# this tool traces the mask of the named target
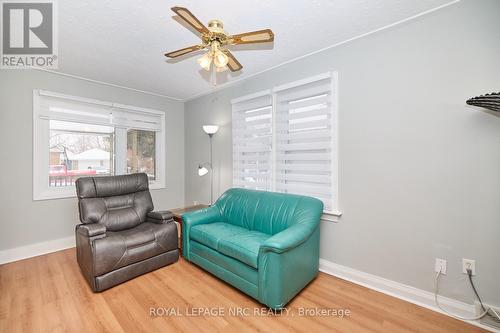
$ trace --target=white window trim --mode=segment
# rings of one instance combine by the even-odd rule
[[[331,96],[332,112],[332,116],[334,123],[334,135],[332,135],[332,147],[335,147],[332,151],[332,164],[337,172],[332,172],[332,181],[333,187],[336,193],[333,204],[333,211],[325,212],[323,218],[324,220],[329,221],[337,222],[342,213],[340,209],[340,199],[339,176],[340,172],[339,167],[339,146],[340,148],[339,139],[339,126],[338,103],[338,72],[336,71],[330,73],[331,77],[332,92]]]
[[[40,121],[40,95],[49,96],[79,102],[129,110],[133,111],[159,115],[161,118],[161,131],[156,133],[156,157],[155,166],[156,180],[149,183],[149,188],[153,190],[166,188],[166,144],[165,121],[165,112],[157,110],[121,104],[74,96],[53,92],[34,89],[33,94],[33,176],[33,201],[76,197],[75,186],[59,187],[49,187],[49,146],[48,141],[50,128],[48,121]],[[124,173],[116,173],[116,166],[121,165],[116,162],[115,171],[116,175]],[[39,141],[38,138],[45,138]]]
[[[332,157],[331,162],[336,171],[332,173],[332,187],[336,194],[333,199],[332,207],[332,211],[324,211],[321,220],[328,222],[338,222],[342,214],[340,207],[339,174],[339,149],[338,102],[338,71],[324,73],[278,86],[236,98],[231,100],[231,104],[234,104],[266,95],[271,95],[272,101],[272,123],[273,133],[275,133],[276,125],[276,98],[277,92],[320,80],[328,78],[331,78],[331,94],[332,116],[334,124],[333,127],[334,132],[332,136]],[[276,152],[276,135],[273,135],[273,149],[271,184],[271,191],[275,191],[276,168],[275,164],[276,160],[275,156]]]
[[[255,93],[250,94],[240,97],[233,99],[229,102],[232,104],[234,104],[249,100],[264,96],[272,94],[270,89],[266,89]]]

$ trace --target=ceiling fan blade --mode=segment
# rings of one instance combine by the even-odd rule
[[[266,29],[250,32],[229,36],[230,42],[232,44],[246,44],[255,43],[272,42],[274,39],[274,34],[271,29]]]
[[[165,56],[171,58],[175,58],[186,54],[192,52],[196,51],[203,48],[203,46],[201,45],[194,45],[188,47],[171,52],[165,54]]]
[[[173,11],[181,18],[187,23],[199,32],[203,34],[208,34],[209,32],[208,28],[195,17],[187,8],[181,7],[172,7],[171,10]]]
[[[229,50],[225,50],[224,53],[228,56],[228,60],[227,67],[233,72],[241,70],[243,67],[239,62]]]

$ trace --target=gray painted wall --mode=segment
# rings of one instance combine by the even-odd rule
[[[0,70],[0,132],[1,152],[0,175],[0,251],[25,245],[68,237],[74,235],[74,227],[78,222],[77,202],[75,198],[36,201],[32,201],[32,89],[41,89],[79,96],[162,110],[166,112],[166,142],[167,164],[166,189],[152,190],[152,195],[156,209],[164,209],[182,206],[184,202],[184,129],[183,103],[132,91],[65,77],[45,72],[29,70]]]
[[[442,294],[471,303],[473,297],[465,276],[461,272],[461,257],[477,260],[477,286],[485,301],[500,306],[500,241],[500,117],[465,105],[465,100],[471,96],[500,90],[500,0],[465,1],[404,24],[277,68],[212,94],[186,103],[185,109],[186,181],[186,202],[198,201],[207,202],[209,195],[209,177],[197,177],[196,170],[198,163],[208,160],[208,137],[202,132],[201,125],[211,122],[222,126],[214,138],[215,180],[217,195],[231,186],[232,170],[231,119],[230,99],[288,82],[328,71],[339,71],[340,165],[340,204],[343,215],[339,223],[322,223],[321,257],[336,263],[432,292],[434,257],[448,259],[448,274],[442,283]]]

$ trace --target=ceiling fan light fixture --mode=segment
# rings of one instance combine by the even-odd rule
[[[208,71],[213,69],[213,73],[223,71],[228,69],[232,72],[236,72],[242,69],[243,67],[230,51],[230,46],[242,44],[265,43],[274,42],[274,34],[271,29],[265,29],[230,35],[224,31],[224,25],[222,21],[218,20],[210,20],[207,27],[192,13],[187,8],[175,6],[170,9],[178,15],[178,18],[182,19],[182,24],[187,24],[196,31],[201,39],[201,44],[189,46],[182,49],[171,52],[165,54],[166,57],[173,58],[184,56],[202,49],[206,49],[210,51],[197,61],[202,68]],[[214,65],[212,68],[212,61]]]
[[[210,52],[207,52],[207,53],[197,60],[198,64],[204,69],[208,71],[210,70],[212,60],[212,56]]]
[[[213,59],[215,66],[219,68],[223,68],[227,65],[229,60],[228,57],[225,53],[218,49],[215,53]]]

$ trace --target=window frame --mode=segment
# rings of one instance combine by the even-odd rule
[[[33,143],[32,147],[33,151],[33,172],[32,176],[33,184],[33,201],[76,197],[75,186],[53,187],[49,187],[49,160],[50,120],[40,118],[42,95],[62,99],[69,102],[92,104],[102,107],[107,107],[128,110],[135,113],[153,114],[160,117],[160,130],[156,132],[155,149],[155,168],[156,180],[150,182],[149,188],[153,190],[166,188],[165,170],[166,168],[166,151],[165,112],[156,110],[127,105],[68,95],[36,89],[33,89]],[[115,168],[114,175],[126,174],[127,160],[126,150],[127,130],[134,127],[117,127],[110,125],[115,128],[114,135],[115,140],[114,163]],[[119,153],[118,144],[119,140],[125,140],[120,142],[124,148]],[[118,138],[120,132],[122,137]]]
[[[255,93],[239,97],[230,101],[232,105],[266,94],[271,95],[272,119],[272,138],[271,159],[270,163],[271,167],[270,191],[276,191],[276,171],[277,157],[276,159],[277,145],[276,121],[277,107],[276,100],[278,92],[326,79],[330,79],[331,88],[331,112],[332,122],[331,145],[332,149],[331,154],[331,164],[333,170],[331,174],[332,203],[332,209],[324,212],[322,219],[326,221],[336,222],[342,214],[339,207],[340,203],[339,182],[339,137],[338,114],[338,72],[328,72],[306,78],[288,83],[276,86],[272,88]]]

